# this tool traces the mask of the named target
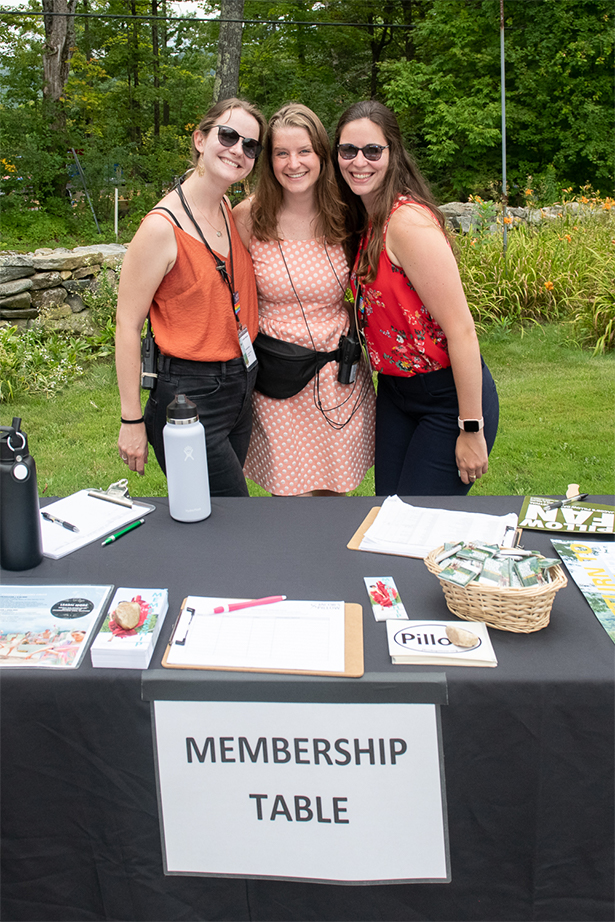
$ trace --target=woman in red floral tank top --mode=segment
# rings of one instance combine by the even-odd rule
[[[465,495],[475,481],[488,471],[488,456],[496,436],[499,412],[497,392],[491,374],[482,359],[474,325],[441,215],[420,172],[405,150],[396,118],[384,105],[372,100],[353,104],[340,119],[335,138],[337,180],[349,206],[349,231],[357,249],[352,280],[354,290],[360,289],[360,320],[374,371],[379,372],[376,417],[376,495]]]

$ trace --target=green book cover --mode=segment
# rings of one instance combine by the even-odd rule
[[[574,502],[552,509],[547,508],[555,501],[551,498],[545,497],[526,496],[519,516],[519,527],[523,529],[533,529],[565,533],[611,534],[615,533],[615,506],[597,504],[585,502]]]

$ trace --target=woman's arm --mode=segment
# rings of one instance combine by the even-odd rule
[[[155,293],[164,277],[174,265],[177,251],[174,233],[168,222],[161,216],[152,215],[145,220],[130,244],[122,266],[118,294],[116,338],[116,367],[121,403],[121,416],[125,419],[138,419],[142,416],[140,378],[141,352],[141,332]],[[128,465],[131,470],[143,475],[148,453],[145,423],[121,425],[118,441],[119,455]]]
[[[480,419],[482,415],[482,371],[479,346],[473,319],[467,304],[455,258],[441,230],[419,206],[406,206],[396,210],[391,219],[387,235],[387,252],[393,263],[402,267],[426,308],[446,335],[450,360],[458,397],[459,415],[462,419]],[[469,433],[460,430],[456,446],[456,460],[462,482],[468,484],[481,477],[488,470],[488,453],[483,431]]]
[[[252,232],[251,210],[252,204],[252,197],[248,197],[235,206],[232,213],[238,232],[245,247],[249,250]]]

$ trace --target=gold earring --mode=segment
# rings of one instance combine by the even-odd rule
[[[196,169],[198,176],[202,178],[205,174],[205,167],[203,161],[203,157],[201,153],[198,160]]]

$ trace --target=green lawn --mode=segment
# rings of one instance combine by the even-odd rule
[[[579,483],[582,491],[594,494],[615,493],[615,355],[594,356],[565,342],[567,327],[554,325],[521,331],[498,330],[481,339],[482,351],[497,383],[500,399],[500,430],[491,456],[489,473],[472,489],[475,494],[563,494],[570,482]],[[0,424],[8,425],[13,416],[21,416],[37,464],[39,492],[60,497],[82,488],[107,487],[111,482],[128,475],[131,494],[147,496],[166,495],[166,482],[152,454],[143,478],[129,473],[118,457],[116,446],[120,409],[113,364],[106,362],[93,365],[85,376],[53,398],[29,397],[13,403],[0,404]],[[374,495],[373,469],[355,493],[359,495]],[[268,495],[254,484],[250,484],[253,495]]]

